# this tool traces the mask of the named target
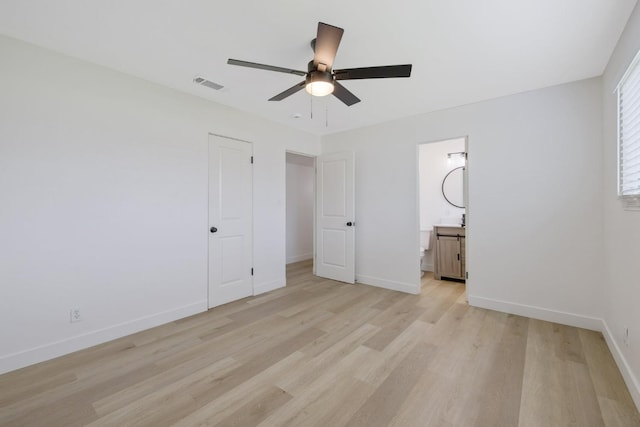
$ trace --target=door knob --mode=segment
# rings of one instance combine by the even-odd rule
[[[350,221],[345,224],[350,227],[353,226],[353,223]]]
[[[215,227],[211,227],[210,230],[211,233],[215,233],[219,230]]]

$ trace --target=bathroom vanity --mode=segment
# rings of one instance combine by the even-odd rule
[[[434,265],[434,275],[435,279],[446,279],[465,280],[466,271],[465,258],[465,228],[461,226],[449,225],[434,225],[435,242]]]

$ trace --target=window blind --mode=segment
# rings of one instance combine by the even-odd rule
[[[637,55],[618,86],[618,125],[619,179],[619,189],[618,194],[628,207],[640,208],[640,55]]]

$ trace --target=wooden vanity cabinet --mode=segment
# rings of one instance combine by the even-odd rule
[[[448,279],[465,280],[466,269],[465,260],[465,227],[441,226],[434,226],[435,240],[435,250],[434,277],[439,280],[443,278]]]

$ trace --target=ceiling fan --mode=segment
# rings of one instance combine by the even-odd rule
[[[344,31],[344,29],[320,22],[318,24],[317,37],[311,41],[311,46],[314,52],[314,59],[308,63],[308,72],[280,67],[233,59],[228,59],[227,64],[304,76],[305,80],[269,99],[269,101],[280,101],[292,95],[305,88],[308,93],[314,96],[324,96],[332,94],[349,107],[361,100],[337,81],[342,80],[410,77],[412,64],[366,67],[336,70],[331,69]]]

